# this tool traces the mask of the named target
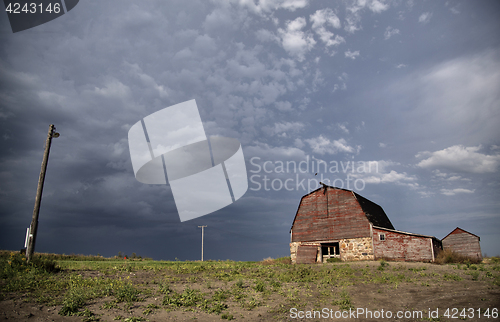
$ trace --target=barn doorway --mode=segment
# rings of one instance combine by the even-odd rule
[[[338,241],[333,243],[323,243],[321,244],[322,256],[323,262],[328,262],[326,261],[330,258],[340,258],[339,245]]]

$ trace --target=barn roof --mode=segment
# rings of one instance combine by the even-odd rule
[[[361,207],[367,218],[373,225],[390,229],[394,230],[395,229],[391,222],[381,206],[365,198],[354,192],[352,192],[358,201]]]
[[[321,189],[331,188],[346,191],[352,193],[360,205],[368,220],[375,226],[394,230],[394,227],[385,213],[382,207],[356,193],[353,191],[341,188],[331,186],[321,183],[323,186],[303,196],[300,201],[291,227],[290,232],[293,228],[299,209],[303,199]]]
[[[467,233],[474,236],[478,238],[479,241],[480,239],[480,237],[465,230],[458,227],[456,228],[442,239],[443,240],[453,233],[457,230],[459,230],[465,233]]]

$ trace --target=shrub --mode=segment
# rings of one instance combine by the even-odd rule
[[[481,260],[477,258],[473,258],[460,254],[448,249],[442,251],[440,251],[437,256],[435,262],[435,263],[440,264],[458,263],[463,264],[468,264],[470,265],[472,263],[477,264],[481,262]]]
[[[6,279],[21,275],[26,275],[26,273],[30,271],[35,274],[54,273],[59,272],[59,268],[54,260],[48,259],[38,255],[34,255],[30,263],[28,264],[25,256],[21,254],[13,252],[8,253],[4,253],[0,261],[0,278]]]

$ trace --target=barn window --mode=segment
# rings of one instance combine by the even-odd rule
[[[385,234],[379,234],[379,237],[380,241],[384,241],[385,239]]]

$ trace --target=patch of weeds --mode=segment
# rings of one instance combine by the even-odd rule
[[[240,289],[242,289],[244,287],[243,280],[241,279],[239,279],[235,284],[236,287]]]
[[[87,308],[85,308],[85,310],[81,312],[78,312],[76,315],[84,317],[83,320],[83,322],[87,322],[100,321],[100,318],[98,317],[92,312]]]
[[[116,288],[115,293],[115,295],[117,302],[134,302],[139,301],[139,297],[138,296],[140,293],[137,289],[130,284],[126,284],[120,286]]]
[[[75,292],[69,292],[63,301],[63,305],[61,309],[57,312],[61,315],[65,316],[69,316],[74,315],[78,313],[80,308],[82,308],[85,304],[85,299],[83,295]]]
[[[254,288],[255,291],[260,292],[264,292],[265,290],[265,283],[263,281],[259,280],[255,283],[255,284],[253,288]]]
[[[101,309],[108,309],[119,308],[119,307],[115,301],[110,301],[112,302],[106,302],[101,305]]]
[[[473,281],[477,281],[480,275],[480,272],[476,271],[472,271],[474,272],[470,272],[469,275],[471,275]]]
[[[340,299],[338,300],[333,301],[333,305],[335,305],[339,306],[339,309],[343,311],[345,310],[354,309],[354,307],[351,301],[350,295],[349,295],[347,291],[343,290],[340,294]]]
[[[426,267],[417,267],[413,268],[409,268],[408,270],[415,272],[415,273],[420,272],[427,269]]]
[[[169,294],[173,292],[169,285],[167,284],[160,283],[159,286],[159,292],[163,294]]]
[[[440,264],[458,263],[467,265],[465,269],[468,269],[472,262],[473,263],[479,263],[482,261],[481,260],[468,257],[450,250],[446,249],[439,252],[436,257],[435,262],[435,263]]]
[[[273,281],[269,284],[274,288],[277,289],[281,287],[282,286],[281,282],[277,281]]]
[[[155,312],[154,311],[152,308],[146,308],[142,313],[143,315],[147,315],[146,316],[151,314]]]
[[[221,315],[221,319],[225,319],[229,321],[234,319],[234,318],[232,314],[228,314],[226,313]]]
[[[140,317],[128,317],[130,318],[126,318],[122,321],[127,322],[137,322],[148,321],[147,319]]]
[[[243,291],[242,289],[234,289],[233,292],[233,298],[237,301],[242,299],[246,297],[247,296]]]
[[[221,290],[217,290],[212,297],[212,300],[215,301],[220,301],[225,300],[230,296],[230,292],[229,291]]]
[[[183,307],[181,306],[187,307],[196,306],[197,303],[202,301],[203,297],[199,290],[194,290],[187,287],[182,294],[177,293],[173,291],[165,296],[163,300],[162,304],[177,307]]]
[[[456,274],[450,274],[446,273],[443,275],[443,279],[445,280],[449,280],[449,281],[453,280],[455,281],[459,281],[464,280],[461,277]]]
[[[300,265],[298,268],[296,265],[292,265],[290,268],[281,273],[276,275],[275,278],[283,282],[314,282],[317,276],[310,266],[304,266]],[[340,265],[336,266],[332,266],[332,271],[342,266]]]
[[[389,263],[388,262],[384,260],[380,260],[380,266],[376,268],[378,269],[376,270],[384,271],[387,266],[389,266]]]
[[[329,263],[341,262],[343,261],[339,258],[328,258],[327,261]]]
[[[225,304],[221,302],[217,302],[213,303],[211,308],[207,311],[210,313],[214,313],[219,314],[224,310],[228,308],[229,307]]]
[[[261,304],[258,300],[253,297],[251,297],[249,301],[245,303],[242,303],[242,307],[248,309],[246,310],[251,310],[255,308],[256,307],[260,306]]]

